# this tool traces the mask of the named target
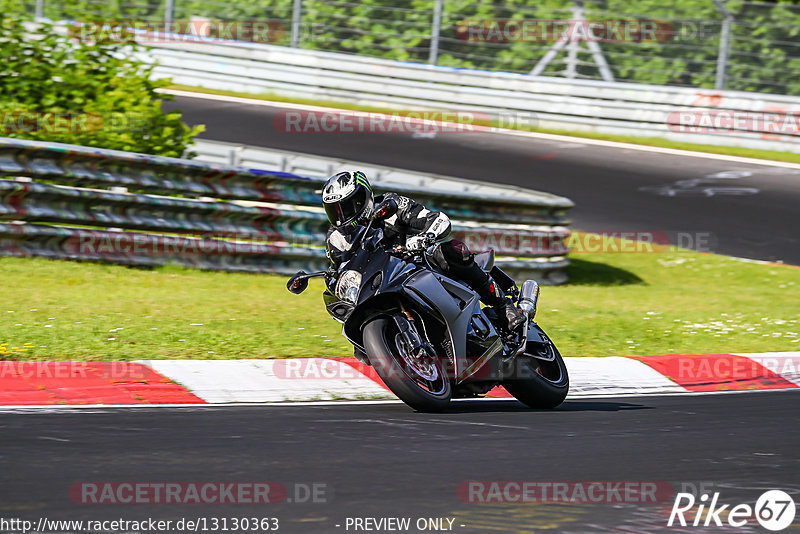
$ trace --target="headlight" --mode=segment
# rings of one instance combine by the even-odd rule
[[[361,286],[362,276],[360,272],[352,270],[348,270],[341,275],[337,283],[336,290],[336,294],[340,299],[348,301],[355,304],[357,299],[360,286]]]

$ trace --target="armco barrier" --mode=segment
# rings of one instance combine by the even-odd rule
[[[191,42],[160,42],[139,56],[146,61],[157,63],[155,77],[170,77],[177,84],[223,90],[276,95],[407,110],[460,110],[483,113],[502,121],[509,127],[527,123],[544,128],[662,138],[693,143],[800,152],[798,121],[800,98],[779,95],[582,80],[452,68],[254,43],[196,39]],[[698,131],[680,127],[686,116],[697,123]]]
[[[319,207],[322,177],[308,177],[290,173],[58,144],[0,138],[0,174],[13,179],[0,179],[0,237],[0,255],[94,260],[137,265],[179,264],[202,268],[238,271],[290,273],[298,269],[323,269],[327,263],[322,247],[328,222]],[[386,171],[393,181],[375,180],[376,190],[397,189],[453,216],[454,235],[477,249],[490,248],[507,257],[498,259],[512,274],[533,276],[545,283],[565,282],[567,224],[566,213],[573,203],[561,197],[510,187],[489,187],[444,177],[414,177],[414,187],[397,182],[401,173]]]
[[[254,168],[279,170],[283,172],[304,176],[322,178],[330,176],[341,169],[360,169],[367,173],[372,181],[380,183],[384,186],[400,189],[414,188],[421,190],[435,189],[456,196],[464,194],[483,198],[500,197],[507,198],[512,191],[514,197],[525,199],[543,206],[556,205],[564,201],[548,194],[510,186],[499,187],[495,184],[479,182],[432,174],[379,166],[361,161],[347,160],[269,148],[259,147],[202,139],[196,139],[190,150],[196,154],[196,161]]]
[[[59,226],[0,224],[0,256],[23,257],[35,256],[56,259],[88,260],[142,266],[155,266],[175,264],[205,269],[247,272],[272,272],[288,274],[300,269],[319,268],[327,262],[323,251],[316,248],[226,240],[139,233],[92,230]]]
[[[340,170],[357,169],[364,171],[383,190],[406,190],[410,187],[416,187],[415,198],[429,197],[425,191],[433,189],[453,197],[467,195],[472,197],[489,198],[513,194],[515,198],[522,198],[542,205],[541,209],[559,202],[556,197],[524,189],[475,182],[399,169],[382,167],[359,161],[335,159],[308,154],[208,140],[198,139],[190,150],[197,154],[197,161],[276,169],[285,172],[319,178],[325,178]],[[527,219],[526,223],[541,223],[538,227],[528,224],[517,230],[507,224],[514,220],[507,216],[505,224],[454,222],[454,235],[476,250],[494,249],[498,254],[522,256],[549,256],[565,254],[564,238],[570,233],[565,229],[552,224],[565,224],[562,213],[554,219],[548,219],[546,211],[537,219]],[[450,214],[460,209],[455,202],[450,202],[447,209]]]

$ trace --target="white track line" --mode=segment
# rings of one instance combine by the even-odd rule
[[[579,144],[600,146],[612,148],[707,159],[730,162],[795,169],[800,169],[800,164],[796,163],[776,161],[744,157],[651,146],[589,138],[497,128],[492,128],[491,132],[498,134]],[[158,92],[177,96],[266,107],[310,111],[333,112],[353,111],[342,108],[320,106],[229,96],[159,88]]]
[[[92,411],[102,414],[104,410],[118,410],[122,409],[137,410],[147,409],[178,408],[188,410],[207,410],[219,408],[242,407],[266,407],[270,408],[291,407],[318,407],[368,405],[397,404],[404,404],[398,399],[387,399],[383,400],[352,400],[330,401],[302,401],[259,403],[181,404],[89,405],[8,405],[0,406],[0,414],[13,413],[39,412]],[[644,394],[638,393],[604,395],[568,396],[565,402],[573,400],[634,399],[645,399],[655,397],[688,397],[714,395],[727,395],[799,391],[799,388],[783,388],[779,389],[715,391],[701,392],[688,391],[680,392],[664,392]],[[516,402],[512,397],[494,397],[487,398],[453,399],[452,403]]]

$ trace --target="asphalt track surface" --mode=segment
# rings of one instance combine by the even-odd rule
[[[456,490],[463,481],[667,481],[675,491],[696,488],[720,492],[720,503],[753,503],[764,490],[780,488],[800,498],[800,429],[794,422],[800,406],[800,396],[794,390],[694,396],[659,396],[569,400],[554,411],[528,410],[515,401],[460,401],[444,414],[418,414],[399,403],[280,406],[46,409],[0,409],[0,518],[47,519],[124,520],[241,517],[278,517],[281,532],[314,533],[355,532],[344,528],[348,517],[454,518],[454,532],[728,532],[724,529],[666,528],[673,493],[656,503],[471,503],[459,498]],[[69,486],[82,481],[176,482],[181,481],[281,482],[292,496],[296,484],[325,484],[325,501],[260,505],[80,505],[68,498]],[[730,532],[765,532],[750,525]]]
[[[412,134],[362,133],[285,133],[285,109],[180,96],[173,102],[165,102],[165,109],[182,109],[186,123],[207,125],[203,138],[309,153],[476,180],[516,185],[563,195],[575,201],[576,207],[571,212],[575,228],[588,231],[663,232],[676,245],[742,257],[800,264],[800,170],[588,145],[577,139],[571,142],[527,138],[491,133],[440,133],[432,137],[416,137]],[[735,170],[723,178],[707,178]],[[695,184],[677,182],[697,179]],[[675,190],[675,196],[663,195]]]

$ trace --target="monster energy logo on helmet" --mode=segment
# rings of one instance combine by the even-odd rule
[[[364,186],[371,191],[373,191],[372,190],[371,186],[366,177],[364,173],[360,171],[356,171],[355,170],[354,175],[356,179],[356,183]]]
[[[336,227],[364,222],[372,212],[374,202],[372,189],[365,174],[360,171],[345,172],[338,173],[327,180],[323,188],[323,204],[330,223]]]

